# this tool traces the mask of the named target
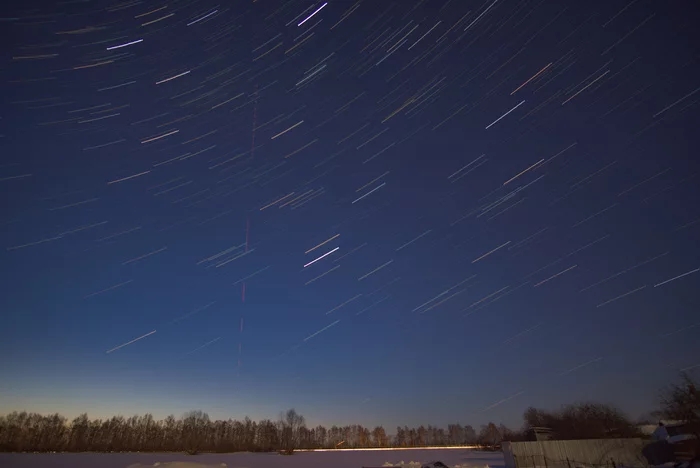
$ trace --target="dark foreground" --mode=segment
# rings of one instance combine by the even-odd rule
[[[404,467],[420,467],[419,463],[440,460],[451,468],[483,468],[487,465],[491,468],[503,468],[503,454],[460,449],[429,449],[423,450],[356,451],[300,452],[288,457],[272,453],[205,454],[194,456],[172,453],[76,453],[40,454],[0,453],[0,467],[5,468],[126,468],[132,465],[140,464],[148,466],[160,462],[192,462],[206,464],[216,464],[225,463],[228,468],[347,468],[380,467],[388,462],[396,465],[403,462]]]

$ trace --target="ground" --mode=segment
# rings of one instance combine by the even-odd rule
[[[58,454],[14,454],[0,453],[0,467],[7,468],[146,468],[160,462],[162,468],[212,468],[225,462],[227,468],[354,468],[392,466],[402,466],[406,468],[420,467],[420,463],[426,463],[437,460],[441,461],[451,468],[503,468],[504,464],[502,454],[461,449],[431,449],[425,450],[360,451],[299,452],[291,456],[281,456],[277,454],[244,453],[224,454],[203,454],[192,457],[181,454],[166,453],[142,454],[119,453],[115,454],[72,453]],[[175,466],[172,462],[184,462]]]

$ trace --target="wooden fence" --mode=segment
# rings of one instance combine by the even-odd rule
[[[638,438],[620,439],[561,440],[529,442],[503,442],[503,450],[506,468],[610,468],[633,467],[646,467],[647,463],[642,453],[643,448],[648,442]]]

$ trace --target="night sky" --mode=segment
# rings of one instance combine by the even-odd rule
[[[0,413],[22,410],[102,417],[151,413],[158,418],[200,408],[214,418],[273,418],[292,406],[312,424],[404,425],[501,422],[518,427],[527,406],[550,408],[587,399],[615,404],[634,417],[655,408],[657,392],[683,369],[696,376],[700,368],[700,230],[698,140],[700,85],[700,10],[696,2],[535,0],[305,1],[124,1],[13,2],[2,11],[2,92],[0,154],[2,277],[0,344]]]

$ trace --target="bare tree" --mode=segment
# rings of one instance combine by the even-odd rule
[[[464,425],[464,443],[469,444],[475,444],[477,441],[477,434],[474,428],[470,425],[466,425],[465,427]]]
[[[465,432],[463,427],[459,424],[448,424],[448,443],[451,445],[460,445],[465,443]]]
[[[292,453],[294,449],[299,447],[300,439],[300,431],[302,427],[305,427],[305,418],[301,415],[297,413],[295,409],[289,409],[287,412],[280,415],[279,427],[280,431],[280,440],[282,447],[282,449],[289,453]]]
[[[388,447],[388,438],[386,432],[382,426],[376,426],[371,433],[372,437],[372,445],[375,447]]]
[[[208,414],[200,410],[194,410],[188,412],[183,415],[183,438],[186,451],[191,454],[197,454],[202,448],[206,439],[206,431],[210,422]]]
[[[397,433],[396,433],[394,445],[398,447],[405,447],[407,444],[407,436],[406,431],[403,427],[397,426]]]
[[[490,447],[493,447],[501,443],[502,437],[497,427],[493,422],[490,422],[486,425],[482,426],[481,430],[478,437],[478,442],[483,445]]]
[[[315,440],[316,444],[319,448],[323,448],[327,446],[328,432],[326,428],[320,425],[315,428]]]
[[[636,426],[621,410],[609,405],[597,403],[581,403],[565,406],[556,413],[530,407],[524,413],[525,426],[526,430],[538,427],[548,427],[552,432],[552,437],[559,440],[574,439],[592,439],[636,437],[640,435]]]
[[[695,381],[686,373],[681,373],[681,382],[671,385],[663,390],[660,398],[661,408],[661,413],[664,418],[683,421],[687,423],[697,431],[700,424],[700,389]]]
[[[258,430],[256,444],[259,450],[268,452],[273,450],[279,446],[278,432],[277,428],[273,422],[267,419],[262,421],[258,425]]]
[[[426,428],[422,425],[421,424],[416,431],[416,445],[419,446],[426,446],[427,432]]]
[[[509,441],[513,442],[520,441],[526,441],[527,439],[526,435],[523,431],[519,431],[513,430],[507,427],[503,424],[498,425],[498,430],[501,436],[502,441]]]
[[[700,457],[700,389],[695,381],[686,373],[681,373],[680,383],[672,384],[661,393],[660,401],[661,405],[660,415],[664,418],[681,421],[686,424],[686,431],[696,437],[694,441],[686,441],[685,444],[696,460]]]

